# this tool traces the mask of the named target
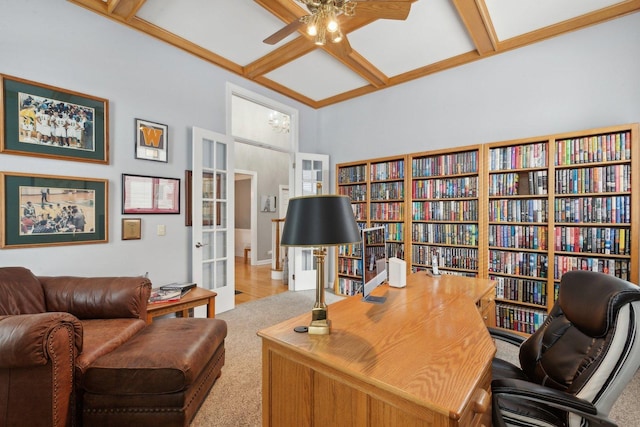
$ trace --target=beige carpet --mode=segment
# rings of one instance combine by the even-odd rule
[[[228,336],[226,342],[226,363],[222,371],[222,375],[214,386],[190,427],[261,427],[261,339],[256,335],[257,331],[287,319],[310,311],[315,299],[315,291],[303,291],[301,292],[288,292],[239,305],[235,309],[217,316],[228,323]],[[612,409],[611,418],[622,427],[631,427],[640,426],[640,408],[637,403],[637,396],[640,396],[640,374],[637,373]],[[516,360],[516,351],[508,346],[498,343],[498,355],[508,360]],[[340,298],[330,293],[326,294],[327,303],[332,303]]]

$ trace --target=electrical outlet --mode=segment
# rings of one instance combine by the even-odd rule
[[[157,235],[160,236],[164,236],[166,233],[166,226],[164,225],[158,225],[157,228]]]

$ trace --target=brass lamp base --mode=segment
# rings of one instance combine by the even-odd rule
[[[311,334],[322,335],[326,335],[330,334],[331,330],[331,321],[327,317],[327,307],[322,308],[314,308],[312,312],[312,319],[311,323],[308,328],[308,333]]]

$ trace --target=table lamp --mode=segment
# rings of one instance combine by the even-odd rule
[[[326,246],[355,243],[360,242],[361,237],[348,196],[332,195],[318,195],[290,198],[282,234],[281,245],[286,246],[315,247],[313,253],[316,260],[316,298],[312,313],[312,321],[308,328],[309,334],[325,335],[330,334],[331,323],[328,317],[328,310],[324,296],[324,263],[326,252]]]

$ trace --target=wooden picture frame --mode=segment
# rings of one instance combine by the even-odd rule
[[[168,126],[163,124],[153,122],[137,118],[135,121],[136,136],[135,141],[135,157],[139,159],[163,162],[168,162]]]
[[[0,248],[20,248],[25,247],[96,243],[108,243],[108,180],[102,179],[16,173],[0,173]]]
[[[141,240],[141,218],[122,218],[122,231],[121,240]]]
[[[105,164],[109,164],[108,117],[108,100],[57,87],[0,74],[0,153],[13,154]]]
[[[122,214],[180,214],[180,179],[138,175],[122,174]]]

